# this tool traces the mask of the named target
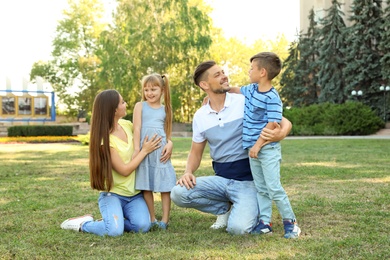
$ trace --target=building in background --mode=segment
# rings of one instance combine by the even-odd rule
[[[301,33],[306,33],[309,26],[309,20],[308,16],[312,8],[315,13],[315,18],[317,22],[322,18],[324,18],[326,14],[325,10],[329,9],[332,4],[332,0],[300,0],[300,27]],[[338,0],[341,4],[341,11],[345,14],[344,19],[347,26],[349,26],[351,22],[347,19],[350,15],[351,7],[353,0]]]

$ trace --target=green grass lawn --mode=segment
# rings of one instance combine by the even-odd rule
[[[390,259],[390,140],[346,139],[323,139],[301,140],[287,139],[282,142],[283,159],[281,172],[283,185],[288,194],[302,231],[301,237],[296,240],[283,239],[283,228],[279,213],[274,206],[273,222],[274,234],[266,236],[247,235],[234,237],[221,230],[210,230],[209,226],[216,220],[214,216],[189,209],[179,208],[172,204],[170,226],[166,232],[158,230],[143,234],[127,233],[120,237],[99,237],[95,235],[59,229],[61,222],[67,218],[90,213],[100,219],[97,203],[98,192],[91,189],[89,185],[88,158],[88,147],[76,144],[0,144],[0,259],[289,259],[293,258],[300,259]],[[175,138],[172,160],[178,176],[183,173],[191,140],[187,138]],[[197,175],[212,175],[211,162],[207,152]],[[158,217],[162,211],[158,200],[156,204]]]

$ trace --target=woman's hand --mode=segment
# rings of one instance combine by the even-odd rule
[[[165,163],[170,159],[172,154],[173,148],[173,142],[170,140],[168,140],[167,144],[163,147],[161,155],[160,162]]]
[[[155,134],[149,141],[148,136],[146,136],[143,142],[143,143],[142,147],[141,152],[148,154],[157,149],[161,147],[161,136],[157,136],[157,134]]]

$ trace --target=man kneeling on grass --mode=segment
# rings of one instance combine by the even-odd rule
[[[194,83],[207,93],[209,100],[208,104],[200,108],[195,114],[193,120],[193,132],[192,145],[188,158],[185,172],[171,192],[171,200],[180,207],[194,208],[200,211],[218,215],[217,221],[210,227],[216,229],[226,227],[228,232],[232,234],[243,234],[250,233],[258,223],[259,210],[257,200],[257,193],[251,173],[247,151],[242,148],[242,134],[245,99],[243,95],[227,93],[230,89],[227,77],[221,67],[213,61],[208,61],[200,64],[195,70]],[[210,148],[210,155],[213,160],[213,167],[216,176],[195,177],[194,173],[198,168],[207,142]],[[291,123],[283,117],[280,126],[276,124],[275,130],[264,130],[262,137],[268,142],[282,140],[289,132],[291,128]]]

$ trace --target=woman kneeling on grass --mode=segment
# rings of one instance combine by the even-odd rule
[[[146,137],[141,150],[132,160],[132,155],[134,151],[133,142],[132,124],[129,120],[120,119],[126,115],[126,103],[120,94],[115,90],[106,90],[101,92],[95,97],[92,114],[90,135],[89,154],[90,181],[92,188],[101,191],[98,200],[99,208],[103,219],[95,221],[91,215],[86,215],[65,220],[61,225],[61,229],[67,229],[100,235],[117,236],[121,235],[125,232],[148,232],[151,226],[148,208],[141,192],[135,189],[135,170],[144,158],[151,152],[159,148],[160,146],[161,137],[153,136],[150,140]]]

